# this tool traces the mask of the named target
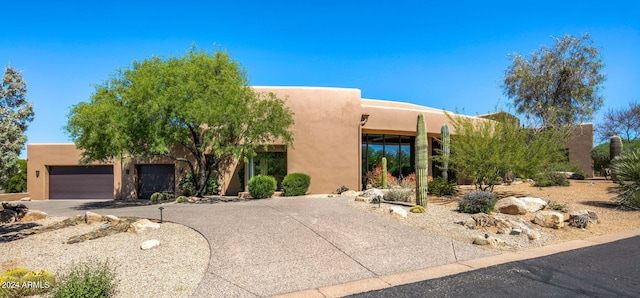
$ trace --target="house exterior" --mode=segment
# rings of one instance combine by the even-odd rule
[[[281,98],[286,98],[286,104],[294,113],[294,124],[292,128],[294,139],[292,146],[287,147],[277,142],[267,144],[269,149],[247,163],[239,161],[232,165],[221,181],[220,192],[227,195],[235,195],[244,190],[245,181],[252,175],[260,173],[269,174],[281,179],[287,173],[302,172],[311,176],[310,193],[330,193],[343,185],[351,189],[363,189],[365,173],[378,164],[382,156],[387,157],[389,170],[395,177],[403,177],[413,172],[413,157],[417,114],[424,113],[428,133],[430,154],[435,153],[434,146],[439,146],[433,139],[439,137],[441,126],[450,122],[444,111],[408,103],[362,98],[359,89],[308,87],[253,87],[257,92],[272,92]],[[173,192],[177,190],[180,179],[187,171],[184,163],[161,158],[120,161],[79,165],[81,151],[72,144],[28,144],[28,191],[31,199],[130,199],[149,196],[154,192]],[[593,130],[591,125],[582,125],[583,129],[570,144],[570,160],[578,162],[585,172],[593,174],[589,152],[593,144]],[[438,168],[430,161],[430,173],[439,173]]]

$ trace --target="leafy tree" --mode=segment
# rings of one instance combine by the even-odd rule
[[[4,185],[9,177],[13,175],[19,170],[17,163],[18,157],[27,139],[25,133],[29,123],[33,120],[34,114],[32,104],[26,101],[26,96],[27,92],[26,85],[20,73],[10,66],[7,66],[0,86],[0,185]]]
[[[532,177],[547,168],[554,163],[564,158],[562,147],[570,131],[566,129],[539,129],[523,128],[519,126],[518,122],[508,117],[506,113],[496,113],[493,120],[482,119],[459,115],[447,114],[455,134],[450,137],[450,155],[447,159],[444,155],[432,156],[435,161],[448,161],[452,168],[459,174],[471,180],[478,190],[491,191],[498,180],[511,172],[521,177]]]
[[[599,94],[606,76],[600,72],[604,66],[599,49],[592,46],[593,43],[588,33],[578,38],[571,35],[566,35],[562,38],[555,38],[555,45],[551,48],[544,45],[536,51],[525,57],[520,54],[514,54],[510,56],[512,63],[506,70],[503,86],[504,94],[513,99],[516,112],[525,115],[527,119],[538,122],[535,126],[553,126],[583,122],[591,119],[593,114],[603,104],[603,96]]]
[[[23,159],[18,159],[17,163],[19,170],[15,174],[8,178],[6,182],[2,187],[3,190],[8,193],[16,193],[25,192],[27,189],[27,161]]]
[[[98,86],[88,102],[82,102],[72,107],[66,129],[79,149],[84,149],[82,161],[102,161],[114,158],[128,158],[164,156],[186,164],[194,178],[195,196],[205,194],[207,180],[211,177],[221,178],[233,161],[254,154],[257,147],[267,142],[278,139],[288,145],[292,142],[292,134],[289,128],[293,123],[293,114],[285,105],[285,101],[272,93],[257,93],[249,86],[246,71],[225,52],[218,51],[210,53],[194,48],[189,49],[186,56],[163,58],[153,56],[117,72],[106,82]]]
[[[628,108],[613,109],[609,109],[603,113],[604,120],[596,125],[596,130],[598,133],[600,141],[608,140],[611,136],[618,135],[628,142],[640,138],[640,103],[636,101],[630,102]]]

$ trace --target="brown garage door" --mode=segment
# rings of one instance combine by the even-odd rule
[[[172,164],[164,164],[162,165],[138,165],[137,169],[139,182],[139,196],[143,199],[149,199],[153,193],[158,192],[175,193],[175,166]]]
[[[53,166],[49,167],[49,199],[113,199],[114,187],[114,183],[113,166]]]

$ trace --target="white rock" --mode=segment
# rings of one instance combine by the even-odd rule
[[[356,198],[355,196],[355,201],[359,201],[367,203],[369,203],[373,200],[370,198],[364,198],[366,197],[357,196]]]
[[[106,221],[111,222],[119,220],[120,219],[116,216],[112,215],[105,215],[104,217]]]
[[[532,212],[530,213],[536,212],[540,210],[542,210],[546,208],[548,204],[549,203],[539,198],[531,197],[521,197],[516,199],[520,200],[525,203],[527,212]]]
[[[513,197],[509,197],[498,200],[495,206],[495,210],[497,210],[501,213],[514,215],[523,214],[527,214],[527,205],[521,200],[517,198]]]
[[[135,222],[130,226],[129,231],[136,233],[140,233],[150,229],[157,229],[161,228],[159,223],[154,223],[150,221],[147,219],[142,219]]]
[[[541,226],[551,228],[558,229],[564,226],[564,217],[561,213],[554,211],[549,211],[544,210],[536,212],[534,219],[534,223],[535,223]]]
[[[19,200],[21,201],[31,201],[31,198],[29,197],[24,197]]]
[[[381,190],[373,188],[372,188],[364,191],[361,196],[364,197],[374,199],[376,198],[381,200],[384,196],[384,194]]]
[[[401,217],[407,217],[407,211],[401,207],[392,207],[390,208],[389,209],[390,213],[394,215],[397,215]]]
[[[354,197],[358,196],[359,193],[356,191],[352,190],[348,190],[346,191],[341,193],[339,196],[344,197]]]
[[[143,250],[147,250],[151,249],[160,245],[160,244],[159,240],[153,239],[152,240],[148,240],[143,242],[140,247]]]
[[[474,237],[473,244],[480,245],[491,245],[492,247],[496,247],[500,244],[504,243],[504,241],[498,238],[492,237],[483,236],[477,235],[479,236]]]

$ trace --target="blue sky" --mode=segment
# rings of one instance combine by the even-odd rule
[[[459,1],[448,4],[442,1],[149,1],[22,1],[3,3],[3,28],[0,32],[0,66],[11,65],[21,71],[28,85],[28,100],[35,104],[35,118],[27,133],[30,143],[57,143],[70,142],[63,129],[70,106],[90,98],[94,84],[100,83],[116,70],[153,55],[182,55],[194,43],[206,50],[225,49],[250,72],[251,85],[314,86],[359,88],[363,97],[409,102],[449,110],[458,110],[470,115],[487,113],[512,101],[503,95],[500,85],[509,62],[507,56],[511,53],[528,54],[544,44],[553,45],[551,36],[560,37],[566,34],[581,35],[588,32],[603,55],[607,80],[604,86],[605,103],[594,123],[600,121],[599,116],[604,109],[624,107],[630,101],[640,99],[640,3],[633,1]]]

